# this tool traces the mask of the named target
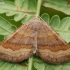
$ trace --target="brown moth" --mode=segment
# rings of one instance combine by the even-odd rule
[[[23,25],[18,29],[9,37],[2,42],[0,46],[0,58],[7,61],[12,62],[19,62],[28,58],[34,54],[35,53],[45,61],[51,63],[55,64],[57,63],[61,63],[65,62],[70,61],[70,47],[57,33],[45,22],[41,19],[39,18],[41,17],[36,16],[33,18],[34,19],[28,22]]]

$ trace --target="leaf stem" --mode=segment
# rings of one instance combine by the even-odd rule
[[[42,0],[38,0],[37,9],[36,15],[37,14],[39,17],[40,11]]]
[[[28,70],[32,70],[32,66],[33,60],[33,56],[29,58]]]

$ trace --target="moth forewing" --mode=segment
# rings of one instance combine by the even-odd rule
[[[52,29],[50,25],[49,25],[45,22],[43,20],[39,20],[40,27],[38,31],[37,46],[38,44],[37,48],[38,46],[38,53],[37,51],[38,56],[40,56],[44,61],[55,64],[59,63],[63,63],[69,61],[70,61],[70,47],[68,43],[67,45],[67,42],[62,39],[54,30],[55,29]]]
[[[0,46],[0,58],[7,61],[12,62],[19,62],[28,58],[33,54],[33,46],[34,36],[33,38],[31,27],[30,29],[31,22],[28,22],[26,23],[20,27],[9,37],[2,42]]]

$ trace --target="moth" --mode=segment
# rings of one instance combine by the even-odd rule
[[[36,55],[38,56],[45,61],[51,63],[55,64],[59,63],[63,63],[69,61],[70,61],[70,47],[67,43],[67,42],[62,39],[50,26],[39,17],[37,16],[35,16],[32,21],[27,22],[21,26],[11,35],[0,44],[0,58],[6,61],[13,62],[20,62],[30,57],[34,54],[38,54]]]

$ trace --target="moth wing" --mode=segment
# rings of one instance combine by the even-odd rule
[[[43,60],[47,62],[56,64],[57,63],[62,63],[68,61],[70,61],[70,47],[58,34],[47,24],[43,21],[40,20],[39,24],[40,22],[40,27],[38,31],[37,45],[38,47],[37,55],[41,57]]]
[[[28,23],[27,21],[27,23],[23,25],[18,29],[9,37],[2,42],[0,46],[0,58],[10,62],[19,62],[28,58],[33,54],[33,48],[32,45],[33,47],[32,41],[33,43],[33,37],[31,27],[31,23],[30,25],[31,22]]]

